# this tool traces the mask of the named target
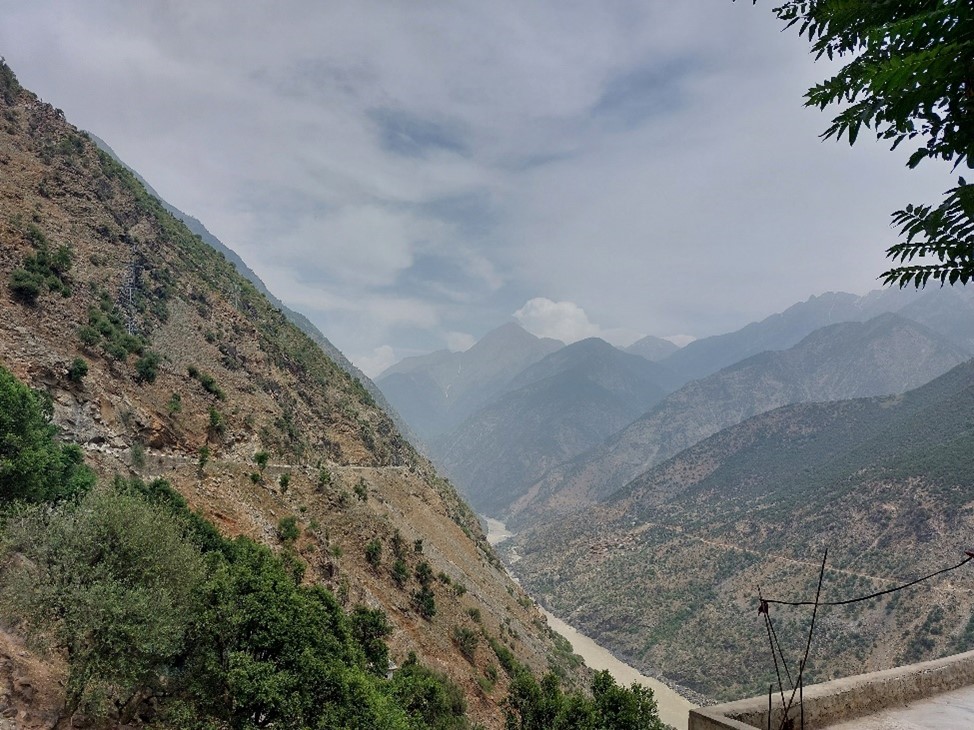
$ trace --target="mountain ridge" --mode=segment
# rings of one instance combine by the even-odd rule
[[[930,329],[889,312],[864,323],[852,322],[840,323],[815,330],[789,350],[762,352],[706,377],[686,384],[599,446],[552,469],[530,488],[526,497],[512,507],[512,525],[522,525],[570,510],[581,508],[623,486],[642,471],[722,429],[762,412],[788,403],[898,393],[923,384],[968,358],[969,354]]]

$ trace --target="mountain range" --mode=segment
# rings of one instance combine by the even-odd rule
[[[513,524],[521,525],[547,519],[553,514],[578,509],[611,494],[641,472],[721,430],[760,413],[788,404],[900,393],[923,384],[969,358],[968,352],[931,329],[895,314],[884,314],[864,323],[849,322],[818,328],[790,349],[760,353],[682,387],[599,446],[552,469],[528,489],[524,497],[509,509]]]
[[[430,444],[431,453],[447,474],[462,486],[469,503],[482,514],[502,514],[522,493],[523,485],[532,483],[549,468],[601,442],[659,400],[671,389],[676,377],[666,369],[639,356],[622,352],[601,339],[589,338],[559,349],[516,375],[490,403],[477,411],[447,436]]]
[[[723,430],[650,469],[594,506],[523,530],[509,547],[518,577],[542,603],[640,666],[711,698],[728,698],[766,691],[774,672],[764,628],[756,611],[759,595],[793,601],[812,599],[823,554],[828,550],[823,600],[830,601],[871,594],[960,562],[974,521],[974,363],[967,361],[922,387],[900,395],[783,406]],[[974,580],[969,570],[961,570],[930,584],[846,607],[827,607],[820,611],[807,682],[818,681],[967,650],[974,644],[974,620],[969,599]],[[777,630],[793,665],[802,654],[809,615],[798,608],[773,607]]]

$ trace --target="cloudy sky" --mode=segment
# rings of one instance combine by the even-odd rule
[[[906,149],[894,153],[868,140],[853,147],[817,139],[830,117],[802,107],[802,93],[829,69],[808,56],[807,44],[772,18],[772,3],[722,0],[376,1],[124,0],[0,0],[0,50],[23,84],[66,113],[69,121],[100,136],[171,203],[195,216],[245,260],[280,298],[309,317],[357,364],[372,375],[401,357],[441,348],[464,349],[487,331],[515,317],[537,334],[571,340],[595,334],[623,345],[644,334],[705,336],[737,328],[812,295],[835,289],[866,293],[886,266],[882,251],[893,242],[888,213],[908,202],[935,201],[952,181],[946,168],[905,169]]]

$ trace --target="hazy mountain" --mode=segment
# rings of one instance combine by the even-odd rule
[[[511,379],[527,367],[564,346],[561,342],[548,338],[539,338],[529,333],[516,323],[511,322],[491,331],[465,352],[452,353],[444,350],[418,357],[407,358],[384,372],[375,380],[391,403],[422,439],[429,443],[456,427],[479,408],[506,388]]]
[[[823,596],[826,602],[870,594],[960,562],[974,523],[974,362],[966,362],[919,389],[897,396],[787,406],[755,417],[715,435],[646,472],[605,503],[521,533],[513,546],[521,557],[515,567],[520,579],[545,605],[638,664],[712,697],[736,697],[764,691],[775,678],[764,627],[756,619],[759,589],[765,597],[807,601],[813,597],[823,550],[829,549]],[[968,650],[974,643],[974,619],[969,598],[974,576],[967,568],[920,587],[852,606],[820,609],[807,683]],[[810,614],[806,609],[772,606],[773,618],[793,668],[802,654]]]
[[[634,343],[625,349],[626,351],[643,357],[651,361],[656,362],[664,359],[678,350],[679,346],[667,340],[649,335]]]
[[[967,289],[949,288],[943,290],[931,288],[923,291],[892,289],[878,290],[861,297],[847,293],[833,292],[814,297],[734,332],[695,340],[661,361],[674,372],[680,374],[685,382],[705,376],[763,351],[787,349],[818,328],[835,323],[867,320],[885,312],[897,312],[938,332],[966,350],[974,352],[974,292]]]
[[[504,393],[466,420],[460,427],[430,447],[435,459],[449,474],[477,511],[492,515],[502,514],[544,470],[601,442],[661,398],[671,388],[675,377],[661,366],[617,349],[601,339],[591,338],[563,347],[525,370],[511,381]]]
[[[472,723],[501,728],[508,677],[502,671],[490,695],[476,682],[497,660],[485,643],[472,660],[460,651],[450,633],[458,626],[499,638],[502,628],[519,638],[506,649],[541,672],[553,661],[576,677],[525,594],[507,575],[483,536],[478,520],[456,492],[405,439],[367,391],[223,257],[187,229],[125,169],[64,120],[63,114],[17,85],[1,62],[0,112],[4,119],[0,150],[0,364],[33,387],[50,394],[54,422],[64,439],[80,444],[87,462],[106,481],[117,475],[164,479],[227,537],[245,535],[280,550],[279,521],[292,519],[299,534],[293,566],[304,571],[304,581],[329,588],[346,611],[359,604],[384,611],[392,628],[390,655],[400,665],[414,651],[420,661],[446,673],[463,689]],[[422,551],[405,551],[406,579],[402,586],[393,579],[389,547],[378,564],[367,561],[364,546],[375,540],[391,547],[397,534],[405,545],[421,541]],[[420,588],[413,576],[421,560],[429,563],[434,575],[435,615],[419,615],[413,593]],[[59,654],[33,655],[19,644],[17,665],[29,664],[50,678],[62,677]],[[45,692],[64,692],[53,680],[30,690],[38,704],[52,704]],[[0,686],[19,686],[9,663],[0,661]],[[4,642],[17,627],[1,620]],[[258,452],[267,453],[267,464],[254,465]]]
[[[688,383],[601,445],[551,470],[529,489],[528,495],[513,507],[514,523],[525,524],[584,506],[612,493],[639,473],[707,437],[756,414],[790,403],[828,400],[897,393],[922,385],[968,358],[969,354],[928,328],[894,314],[884,314],[865,323],[849,322],[818,329],[788,351],[760,353],[708,377]]]

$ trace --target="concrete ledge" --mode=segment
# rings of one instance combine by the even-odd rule
[[[804,687],[804,714],[806,730],[814,730],[874,713],[887,708],[902,706],[917,700],[974,684],[974,651],[926,662],[845,678]],[[768,727],[768,697],[764,696],[690,710],[688,730],[749,730]],[[780,697],[775,695],[771,720],[772,729],[780,726],[782,717]],[[798,717],[797,696],[791,717]]]

